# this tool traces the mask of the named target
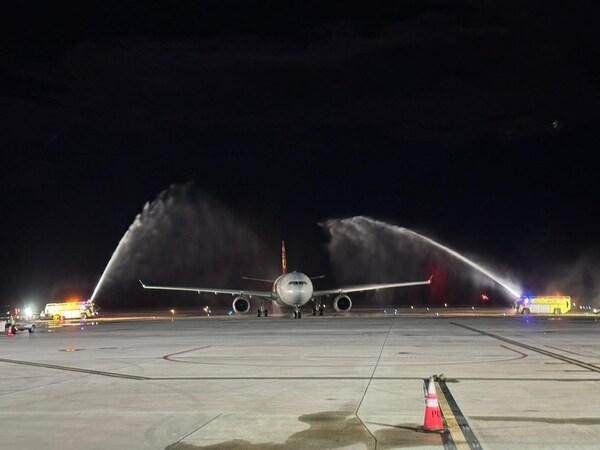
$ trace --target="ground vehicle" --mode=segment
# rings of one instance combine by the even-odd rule
[[[16,320],[11,316],[0,316],[0,329],[5,332],[8,327],[11,326],[13,327],[13,335],[17,331],[23,331],[27,330],[29,333],[33,333],[36,327],[33,323],[21,320]]]
[[[516,311],[521,314],[527,314],[531,313],[538,314],[564,314],[570,311],[572,304],[570,296],[524,296],[518,300],[515,306]]]
[[[90,318],[97,315],[97,310],[92,300],[82,301],[75,299],[66,302],[56,303],[48,303],[44,309],[40,314],[40,318],[57,320],[68,319]]]

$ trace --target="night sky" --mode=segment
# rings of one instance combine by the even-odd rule
[[[292,268],[330,275],[321,220],[360,214],[411,227],[519,277],[527,288],[540,289],[553,284],[553,277],[565,277],[565,268],[581,268],[588,287],[584,294],[594,297],[600,246],[598,230],[600,181],[598,165],[600,105],[600,8],[597,2],[444,1],[346,2],[244,2],[206,1],[72,3],[70,7],[50,3],[36,9],[30,4],[11,12],[2,32],[1,144],[2,234],[0,304],[16,303],[32,298],[41,303],[70,290],[89,295],[118,242],[142,206],[172,184],[191,184],[235,215],[277,253],[280,238],[286,238]],[[263,270],[263,266],[230,270],[234,279]]]

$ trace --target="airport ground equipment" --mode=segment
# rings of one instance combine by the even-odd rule
[[[571,310],[572,304],[570,296],[523,296],[516,302],[515,307],[516,311],[521,314],[553,314],[558,315],[567,313]]]
[[[424,386],[425,400],[426,404],[425,409],[423,429],[427,431],[438,431],[443,429],[442,415],[439,404],[435,387],[434,376],[424,380]]]

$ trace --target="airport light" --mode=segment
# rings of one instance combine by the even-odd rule
[[[444,303],[444,307],[447,308],[448,304],[447,306],[447,303]]]
[[[30,319],[32,318],[33,314],[33,308],[30,306],[26,306],[23,311],[25,318]]]

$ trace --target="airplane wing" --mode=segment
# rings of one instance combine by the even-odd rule
[[[412,282],[397,283],[375,284],[371,284],[350,286],[327,290],[314,291],[313,296],[320,296],[338,294],[376,290],[392,288],[396,288],[431,284],[431,277],[429,280]]]
[[[191,287],[162,286],[146,285],[139,279],[141,285],[145,289],[180,291],[184,291],[195,292],[199,294],[202,293],[225,294],[251,297],[255,296],[269,299],[273,299],[273,293],[269,291],[241,290],[221,289],[213,288]]]

